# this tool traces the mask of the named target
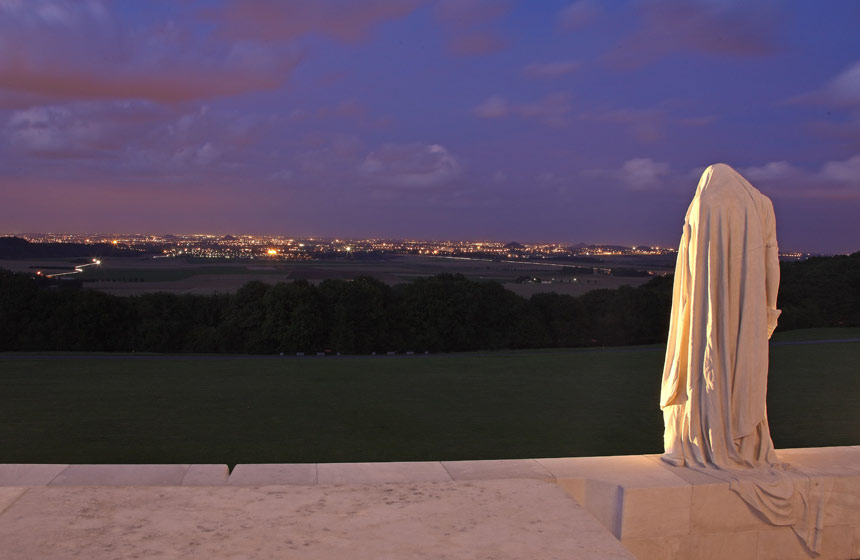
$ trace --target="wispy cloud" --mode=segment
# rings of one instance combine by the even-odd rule
[[[753,166],[742,168],[741,172],[750,182],[761,182],[766,183],[776,181],[792,181],[798,178],[802,173],[800,169],[785,161],[776,161],[757,166]]]
[[[473,31],[465,34],[458,34],[450,38],[448,45],[449,53],[457,55],[482,55],[489,54],[501,51],[508,45],[508,41],[496,33],[491,31]]]
[[[511,111],[511,107],[505,98],[499,95],[493,95],[480,103],[472,110],[476,117],[492,119],[505,117],[509,115]]]
[[[655,108],[638,109],[640,108],[606,108],[584,113],[580,117],[586,120],[592,120],[620,125],[626,128],[631,136],[640,143],[652,143],[660,140],[664,137],[667,118],[663,110]]]
[[[457,159],[443,146],[436,144],[385,144],[378,150],[368,154],[357,169],[372,186],[400,189],[423,189],[439,187],[448,184],[461,173],[461,166]]]
[[[582,64],[574,60],[564,60],[559,61],[540,63],[533,63],[524,68],[524,74],[530,77],[541,78],[555,78],[570,74],[581,68]]]
[[[511,10],[511,2],[506,0],[438,0],[433,8],[437,20],[448,25],[465,26],[473,26],[495,21],[506,15]]]
[[[600,6],[595,0],[580,0],[571,4],[562,10],[557,16],[558,26],[564,30],[576,30],[587,26],[593,22],[598,16],[600,12]]]
[[[776,34],[782,19],[770,3],[715,2],[704,0],[654,0],[640,3],[636,7],[641,24],[638,29],[607,55],[607,60],[618,67],[638,67],[675,52],[697,52],[732,57],[754,57],[774,54],[779,48]]]
[[[473,110],[473,114],[478,117],[488,119],[502,118],[514,115],[534,120],[548,126],[557,127],[567,126],[570,122],[571,103],[569,95],[565,92],[556,92],[530,102],[513,104],[508,102],[505,98],[499,95],[493,95],[476,106]]]
[[[219,34],[229,39],[274,42],[286,42],[301,36],[313,33],[350,43],[366,40],[375,26],[381,22],[399,19],[408,15],[422,4],[424,0],[375,0],[371,2],[357,2],[353,0],[315,0],[311,2],[278,0],[227,0],[223,5],[208,12],[208,17],[217,24]]]
[[[640,191],[645,190],[651,190],[660,188],[663,179],[669,172],[669,164],[662,162],[658,162],[650,158],[634,158],[624,162],[619,173],[621,179],[630,190]]]
[[[257,44],[214,42],[204,36],[191,37],[171,22],[151,28],[126,29],[112,16],[111,5],[95,1],[59,3],[35,0],[31,2],[5,2],[0,5],[0,90],[37,101],[141,99],[164,103],[173,103],[275,89],[284,84],[299,59],[295,53],[273,50]]]
[[[708,126],[716,122],[719,118],[719,115],[703,115],[691,117],[685,117],[679,118],[677,122],[685,126],[698,127]]]
[[[509,45],[509,41],[500,31],[497,25],[498,21],[510,12],[511,3],[504,0],[439,0],[434,7],[434,15],[445,31],[447,47],[450,54],[465,56],[485,55],[501,51]]]
[[[586,177],[598,177],[607,178],[612,182],[626,190],[636,192],[667,190],[668,186],[674,187],[678,182],[679,177],[672,173],[669,164],[649,157],[636,157],[624,161],[619,167],[611,168],[594,168],[582,170],[582,175]]]
[[[750,180],[754,185],[766,188],[772,195],[787,198],[798,198],[860,200],[860,154],[843,160],[825,161],[817,170],[807,171],[784,161],[769,162],[762,165],[740,168],[739,172]]]
[[[860,61],[857,61],[844,70],[819,89],[796,96],[788,100],[789,103],[804,103],[822,105],[837,108],[855,108],[860,107]]]

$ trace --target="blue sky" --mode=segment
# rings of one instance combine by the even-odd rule
[[[386,0],[102,1],[0,0],[0,232],[50,231],[268,233],[301,236],[373,236],[676,245],[685,209],[704,166],[721,161],[732,165],[774,201],[782,249],[841,253],[860,249],[860,6],[856,1],[630,0],[626,1]]]

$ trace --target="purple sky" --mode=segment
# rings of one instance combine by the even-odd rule
[[[301,236],[370,236],[677,245],[684,213],[702,168],[717,161],[731,164],[774,201],[782,249],[843,253],[860,247],[860,2],[846,1],[654,0],[605,2],[535,0],[242,0],[200,1],[0,0],[0,232],[54,231],[192,233],[268,233]]]

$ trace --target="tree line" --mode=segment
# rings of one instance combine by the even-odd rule
[[[161,292],[124,298],[89,289],[59,287],[49,280],[0,270],[0,351],[112,351],[276,354],[321,351],[359,353],[396,351],[437,352],[523,348],[632,345],[664,342],[667,335],[673,277],[657,277],[638,287],[595,290],[577,297],[543,292],[525,299],[495,282],[472,281],[461,275],[442,274],[392,286],[366,276],[351,280],[326,280],[317,285],[302,280],[272,285],[251,281],[233,294],[179,295]],[[779,305],[783,310],[780,329],[831,326],[860,326],[860,251],[852,255],[783,263]]]

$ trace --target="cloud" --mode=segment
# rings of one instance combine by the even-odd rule
[[[258,44],[215,42],[203,36],[190,36],[172,22],[146,29],[126,28],[111,14],[112,5],[94,1],[58,3],[43,0],[28,2],[5,2],[0,5],[0,91],[7,96],[29,97],[36,102],[67,100],[143,99],[163,103],[175,103],[198,99],[235,95],[251,91],[276,89],[284,83],[299,59],[295,53],[270,49]]]
[[[630,190],[638,191],[658,189],[662,186],[662,180],[669,172],[669,165],[661,162],[657,162],[650,158],[636,158],[625,161],[622,166],[619,175],[622,180]]]
[[[777,51],[776,31],[781,20],[768,3],[720,2],[705,0],[655,0],[638,4],[638,18],[641,22],[639,28],[616,48],[607,55],[607,61],[621,67],[638,67],[675,52],[697,52],[730,57],[754,57],[770,55]]]
[[[763,165],[740,168],[739,172],[757,186],[761,186],[769,190],[775,196],[790,198],[836,199],[860,200],[860,155],[856,155],[845,160],[826,161],[816,171],[807,171],[784,161],[769,162]]]
[[[508,13],[511,7],[511,2],[500,0],[439,0],[434,7],[435,18],[442,25],[445,32],[447,48],[451,54],[463,56],[485,55],[501,51],[508,46],[508,40],[502,36],[497,28],[497,22]]]
[[[501,51],[507,46],[508,42],[496,33],[487,31],[478,31],[465,34],[457,35],[448,40],[448,47],[450,54],[470,56],[490,54]]]
[[[857,187],[860,187],[860,154],[844,161],[833,161],[825,163],[822,167],[820,174],[823,179]]]
[[[751,182],[766,182],[777,181],[794,180],[800,176],[802,171],[785,161],[777,161],[758,166],[744,167],[739,172]]]
[[[115,158],[127,143],[126,134],[138,142],[143,142],[152,126],[158,126],[173,117],[174,113],[160,106],[146,102],[126,101],[104,103],[80,102],[57,105],[42,105],[9,112],[5,124],[0,130],[0,136],[8,154],[14,153],[16,158],[97,158]]]
[[[289,183],[294,175],[294,171],[287,169],[283,169],[272,173],[269,175],[268,180],[277,183]]]
[[[736,168],[754,185],[773,197],[800,199],[860,200],[860,154],[847,159],[823,162],[816,170],[809,171],[783,160]],[[685,173],[674,173],[669,164],[646,157],[638,157],[627,160],[617,169],[591,169],[583,172],[585,176],[614,178],[631,191],[656,191],[687,192],[699,179],[705,167],[697,167]]]
[[[102,21],[108,19],[108,15],[105,2],[98,0],[91,0],[76,2],[59,2],[55,0],[7,0],[0,3],[0,11],[24,25],[36,24],[41,25],[67,26],[79,24],[83,22]]]
[[[370,153],[358,167],[358,171],[369,181],[371,185],[401,189],[426,189],[448,184],[461,173],[461,167],[457,159],[442,146],[437,144],[416,144],[385,144],[379,150]]]
[[[524,73],[528,76],[538,78],[554,78],[566,75],[574,72],[582,66],[580,62],[571,60],[543,63],[535,63],[528,66],[524,69]]]
[[[66,108],[55,106],[36,107],[14,112],[9,117],[5,131],[11,145],[29,152],[46,155],[62,155],[71,156],[84,154],[99,137],[98,127],[94,122],[79,118]]]
[[[643,109],[631,108],[620,108],[616,109],[604,109],[580,115],[583,119],[622,125],[626,127],[633,138],[642,143],[651,143],[661,140],[664,135],[666,117],[662,110],[654,108]]]
[[[571,108],[568,94],[564,92],[556,92],[530,103],[523,104],[519,106],[519,112],[522,116],[535,119],[544,124],[549,126],[558,127],[566,126],[569,122],[568,116],[570,112]]]
[[[296,109],[291,112],[289,116],[290,120],[297,121],[315,120],[336,119],[354,119],[359,120],[366,116],[367,111],[364,105],[352,99],[347,99],[333,106],[324,106],[320,107],[315,110]]]
[[[596,19],[600,12],[599,4],[593,0],[579,0],[563,9],[557,16],[558,24],[561,29],[568,30],[573,30],[580,29],[588,25]]]
[[[502,96],[494,95],[482,102],[473,109],[473,114],[481,118],[502,118],[511,115],[516,115],[537,121],[548,126],[561,127],[568,125],[571,108],[569,96],[566,92],[555,92],[537,100],[530,102],[518,104],[511,104]]]
[[[697,127],[706,126],[711,124],[718,120],[719,117],[716,115],[700,115],[702,116],[688,117],[678,119],[678,123],[687,126]]]
[[[209,18],[217,23],[219,34],[231,40],[248,40],[268,42],[286,42],[308,34],[319,34],[347,43],[359,42],[367,39],[372,29],[381,22],[403,18],[411,13],[422,4],[424,0],[374,0],[366,2],[357,2],[353,0],[315,0],[310,2],[302,0],[227,0],[221,7],[208,13]]]
[[[510,112],[510,108],[508,102],[502,97],[498,95],[493,95],[482,102],[473,109],[473,113],[480,118],[497,118],[506,117]]]
[[[832,79],[820,89],[809,93],[799,95],[788,100],[791,103],[806,103],[841,108],[853,108],[860,107],[860,61],[857,61]]]
[[[211,110],[205,105],[184,114],[151,102],[79,102],[62,105],[42,106],[11,112],[0,130],[0,170],[20,172],[27,176],[46,178],[114,181],[119,183],[132,182],[140,178],[156,182],[194,181],[204,176],[214,182],[225,180],[228,175],[244,167],[243,175],[251,177],[262,176],[283,165],[282,159],[268,151],[267,133],[274,125],[268,120]],[[76,159],[73,166],[59,160]]]
[[[847,115],[843,116],[828,111],[824,118],[807,124],[806,128],[811,132],[818,135],[837,140],[844,149],[851,151],[860,151],[860,110],[850,110]]]
[[[473,26],[495,21],[506,15],[511,7],[510,2],[503,0],[439,0],[434,7],[434,14],[438,21],[447,25],[466,26]]]

